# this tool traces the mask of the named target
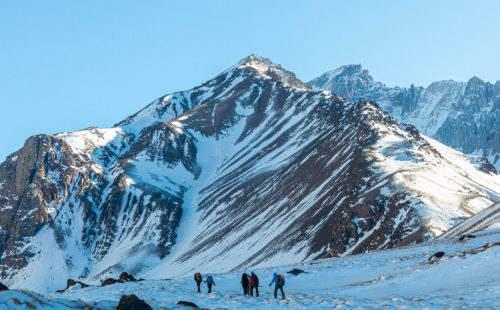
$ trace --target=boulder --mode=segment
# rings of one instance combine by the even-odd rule
[[[438,260],[443,257],[445,253],[443,251],[439,251],[433,254],[433,255],[429,257],[428,261],[430,261],[430,262]]]
[[[122,272],[120,275],[119,279],[123,281],[124,282],[134,281],[138,281],[138,280],[134,278],[135,277],[131,275],[126,272]]]
[[[286,273],[289,273],[293,275],[296,276],[301,273],[305,273],[306,272],[302,270],[297,268],[295,268],[291,270]]]
[[[117,283],[123,283],[124,281],[111,278],[109,278],[105,280],[100,284],[103,286],[111,285]]]
[[[464,241],[466,239],[470,239],[475,238],[475,236],[470,234],[466,234],[468,235],[464,235],[460,236],[458,240],[460,241]]]
[[[191,302],[187,301],[180,301],[178,302],[177,303],[177,304],[185,307],[190,307],[196,309],[200,308],[195,304]]]
[[[138,298],[136,295],[132,294],[133,295],[122,295],[120,299],[119,303],[116,309],[119,310],[152,310],[152,308],[143,300]]]
[[[82,282],[73,280],[74,279],[68,279],[67,281],[67,285],[65,289],[61,290],[57,290],[57,292],[62,293],[66,292],[68,289],[76,285],[80,285],[82,289],[83,288],[90,286]]]

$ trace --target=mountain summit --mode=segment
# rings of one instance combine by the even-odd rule
[[[488,164],[479,158],[466,156],[422,135],[411,125],[400,123],[381,110],[375,102],[364,100],[350,102],[328,92],[307,87],[290,72],[264,58],[250,56],[203,84],[192,89],[163,96],[112,128],[91,128],[75,132],[30,137],[24,146],[0,165],[0,244],[2,281],[11,287],[47,290],[64,286],[67,278],[96,282],[123,271],[154,279],[189,273],[203,265],[205,272],[219,272],[302,262],[307,260],[358,253],[419,242],[441,234],[453,225],[456,219],[470,216],[490,206],[499,195],[500,181]]]
[[[384,85],[374,80],[367,70],[363,69],[361,65],[358,64],[354,65],[345,65],[331,71],[325,73],[307,83],[311,86],[318,89],[323,89],[332,91],[349,100],[354,101],[358,100],[364,97],[365,94],[378,91],[379,89],[384,88]]]

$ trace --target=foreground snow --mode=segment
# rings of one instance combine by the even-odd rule
[[[214,275],[216,285],[213,294],[207,294],[205,286],[202,293],[197,293],[190,274],[185,277],[168,280],[148,280],[141,282],[118,284],[104,287],[94,286],[83,289],[74,289],[64,293],[53,293],[43,296],[24,291],[0,292],[0,309],[32,309],[31,304],[38,309],[75,309],[96,306],[102,309],[114,309],[122,294],[135,294],[146,301],[155,309],[167,309],[179,307],[175,304],[181,300],[191,301],[201,307],[234,309],[309,308],[319,309],[336,308],[419,308],[494,308],[500,301],[500,265],[496,263],[500,257],[500,230],[480,235],[462,242],[455,239],[442,239],[415,246],[339,258],[310,262],[298,265],[255,270],[261,280],[261,298],[241,296],[239,283],[240,273],[233,273]],[[299,268],[307,272],[294,276],[287,273],[285,290],[287,300],[275,300],[268,285],[273,272],[284,273],[294,268]],[[437,251],[444,251],[445,255],[439,262],[428,263],[427,258]]]

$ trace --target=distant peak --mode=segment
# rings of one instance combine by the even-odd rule
[[[366,69],[365,69],[359,64],[350,64],[348,65],[344,65],[334,70],[329,71],[314,79],[307,83],[315,89],[324,89],[337,94],[349,100],[356,100],[363,97],[363,93],[368,89],[382,88],[385,87],[382,83],[375,81]]]
[[[352,79],[362,79],[366,81],[371,82],[373,81],[373,79],[369,73],[369,71],[365,69],[360,65],[362,64],[350,64],[348,65],[344,65],[334,70],[327,72],[326,74],[330,75],[333,77],[342,77],[340,76],[346,77]]]
[[[485,82],[480,78],[476,76],[473,76],[467,83],[470,85],[479,85],[486,84],[486,82]]]

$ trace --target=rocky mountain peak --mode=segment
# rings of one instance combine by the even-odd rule
[[[260,77],[267,79],[274,79],[282,82],[285,86],[293,88],[304,89],[310,89],[311,87],[305,83],[298,79],[294,73],[285,69],[279,64],[273,63],[270,59],[253,54],[246,57],[239,61],[235,66],[231,67],[231,69],[244,70],[250,69],[250,71]]]
[[[368,70],[364,69],[360,64],[351,64],[342,66],[334,70],[325,73],[309,82],[307,83],[314,88],[318,89],[335,90],[332,91],[349,100],[357,100],[363,98],[363,93],[364,94],[370,91],[378,90],[385,87],[382,83],[374,81]]]
[[[351,64],[349,65],[345,65],[340,67],[333,71],[329,71],[331,72],[337,76],[342,77],[345,79],[359,79],[368,82],[372,82],[374,81],[368,70],[364,69],[361,65],[362,64]]]

